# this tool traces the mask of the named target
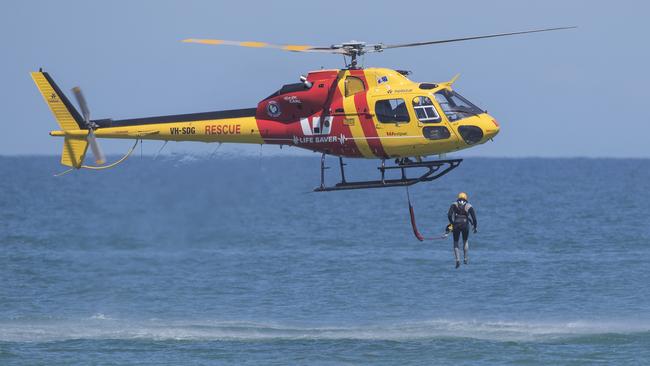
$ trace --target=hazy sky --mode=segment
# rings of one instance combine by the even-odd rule
[[[179,40],[191,37],[323,45],[352,40],[391,43],[417,41],[569,25],[580,26],[574,30],[397,50],[366,56],[365,65],[413,70],[413,81],[444,81],[461,72],[455,87],[462,94],[497,118],[503,128],[494,142],[467,151],[471,156],[575,156],[650,157],[650,142],[635,136],[650,137],[650,116],[643,108],[650,98],[649,4],[643,1],[380,1],[239,1],[231,3],[212,1],[8,1],[0,14],[0,37],[2,48],[0,63],[0,108],[3,121],[0,137],[0,154],[60,154],[62,141],[47,134],[58,127],[28,74],[42,66],[68,95],[74,85],[82,86],[94,118],[121,118],[251,107],[285,83],[295,82],[311,69],[342,67],[342,60],[339,56],[184,44]],[[173,143],[168,151],[210,152],[214,146],[199,143]],[[108,153],[122,153],[131,145],[128,141],[99,141]],[[145,152],[155,152],[160,143],[145,141]]]

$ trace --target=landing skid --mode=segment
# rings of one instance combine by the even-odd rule
[[[417,183],[431,181],[439,178],[448,173],[460,165],[462,159],[426,161],[413,162],[407,159],[403,159],[393,166],[386,166],[383,159],[381,166],[377,168],[380,172],[381,176],[381,180],[350,182],[346,181],[343,160],[340,156],[339,161],[341,176],[341,182],[333,186],[325,186],[325,170],[329,168],[325,166],[325,153],[321,158],[321,179],[320,186],[314,189],[315,192],[322,192],[343,190],[376,188],[399,187],[410,186]],[[401,178],[397,179],[385,179],[385,174],[387,170],[401,169]],[[417,178],[408,178],[405,172],[409,169],[421,169],[423,168],[427,170]]]

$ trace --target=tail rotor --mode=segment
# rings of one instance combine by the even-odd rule
[[[96,164],[101,165],[106,162],[105,156],[100,148],[95,135],[94,130],[100,126],[90,120],[90,112],[85,99],[81,90],[79,87],[74,87],[72,90],[79,106],[81,110],[84,122],[88,130],[87,140],[91,148]]]

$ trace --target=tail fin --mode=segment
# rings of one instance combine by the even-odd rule
[[[31,75],[38,88],[62,130],[73,130],[84,129],[83,121],[80,115],[56,84],[51,78],[47,72],[32,72]]]
[[[64,137],[64,143],[61,158],[61,164],[67,166],[73,167],[78,169],[82,166],[88,146],[88,141],[84,138],[76,138]]]
[[[85,129],[82,119],[80,115],[49,75],[48,73],[39,71],[30,73],[33,79],[60,127],[63,131]],[[87,140],[83,137],[79,138],[65,137],[61,159],[61,164],[76,168],[80,168],[83,162],[88,146]]]

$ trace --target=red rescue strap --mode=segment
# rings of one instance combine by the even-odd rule
[[[416,224],[414,209],[411,203],[409,190],[407,185],[406,187],[407,197],[407,198],[409,209],[411,223],[413,232],[415,236],[419,241],[430,240],[439,240],[444,239],[448,236],[447,235],[443,235],[438,237],[430,238],[425,238],[419,231]]]

